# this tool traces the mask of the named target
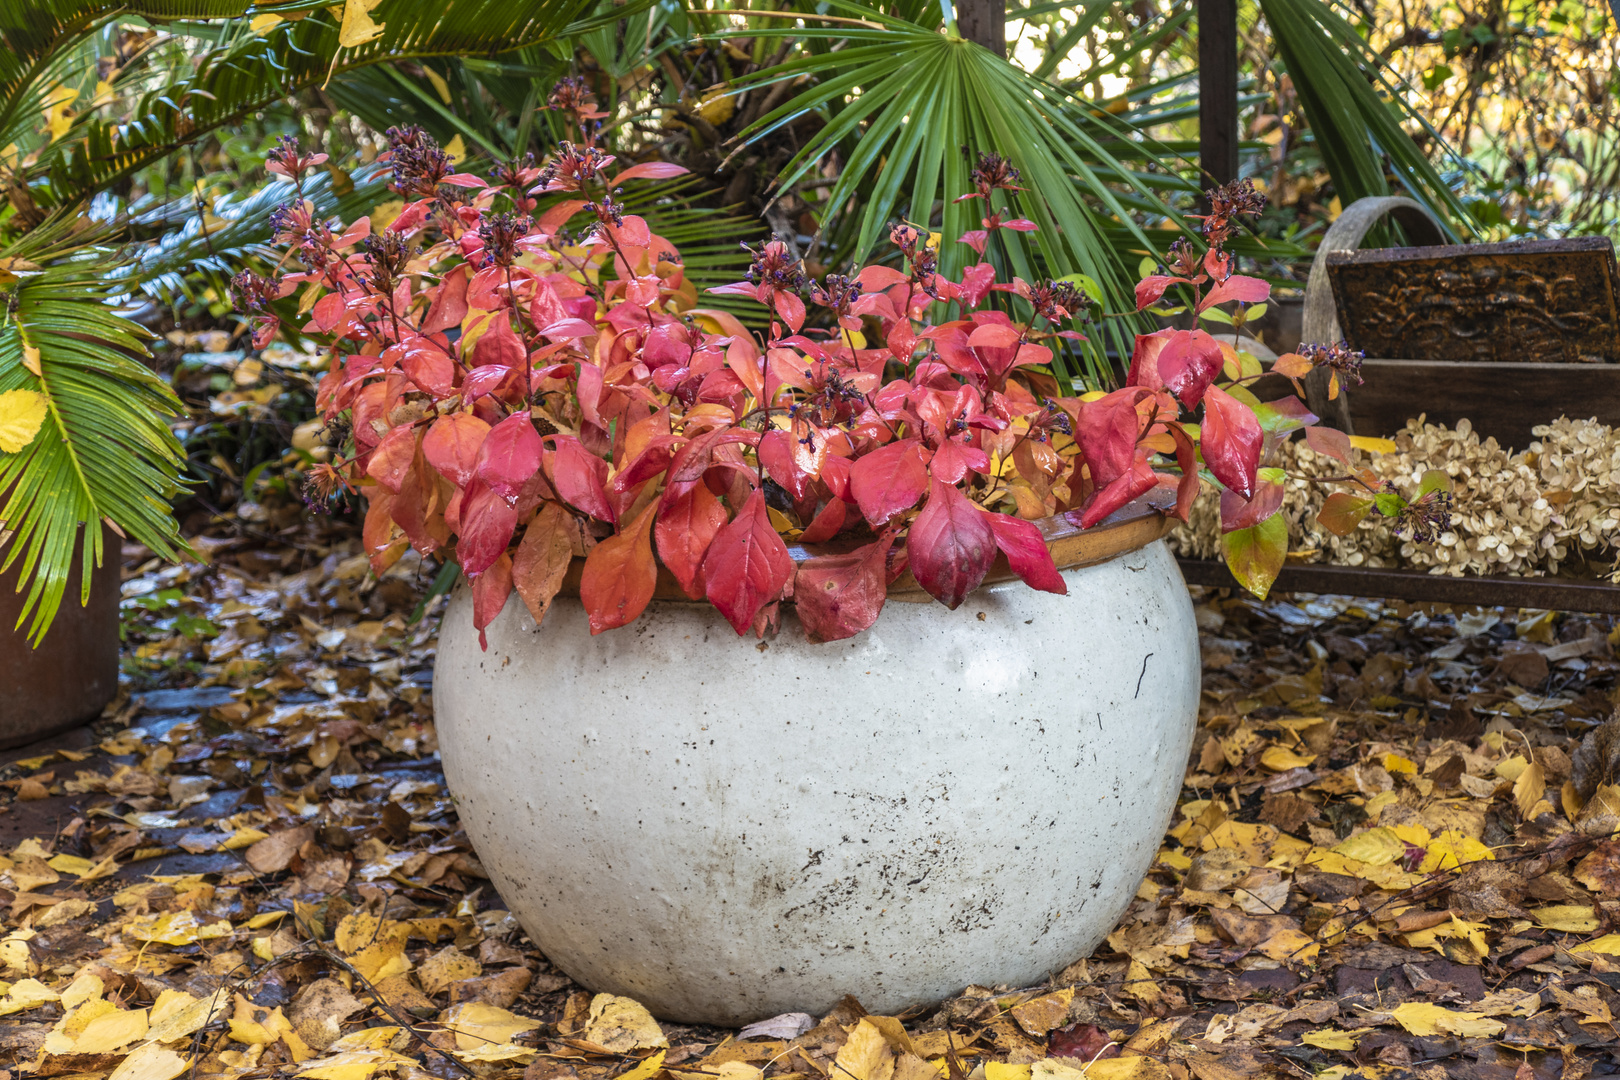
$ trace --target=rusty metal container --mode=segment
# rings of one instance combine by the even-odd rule
[[[116,693],[119,669],[119,538],[109,531],[106,535],[103,565],[94,573],[88,606],[79,605],[80,571],[76,565],[56,619],[38,648],[31,648],[26,631],[14,629],[26,594],[17,592],[19,577],[17,564],[0,576],[0,749],[28,744],[94,719]]]

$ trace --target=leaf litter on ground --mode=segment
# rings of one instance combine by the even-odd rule
[[[407,557],[380,580],[371,577],[350,522],[301,518],[297,507],[255,507],[252,525],[218,516],[195,546],[209,561],[167,567],[125,548],[125,686],[97,725],[0,758],[0,899],[9,909],[0,948],[0,1069],[14,1076],[171,1080],[176,1077],[483,1077],[516,1080],[823,1080],[1214,1080],[1258,1076],[1580,1079],[1620,1073],[1620,718],[1614,718],[1619,634],[1612,620],[1541,612],[1463,610],[1326,597],[1261,602],[1210,592],[1196,598],[1205,673],[1200,725],[1177,813],[1135,901],[1105,942],[1034,987],[968,986],[954,999],[886,1018],[847,998],[824,1017],[787,1013],[737,1031],[659,1023],[634,999],[591,993],[552,968],[505,909],[458,824],[437,759],[430,690],[438,603],[411,619],[437,569]]]

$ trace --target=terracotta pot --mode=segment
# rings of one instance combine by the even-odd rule
[[[558,597],[540,629],[515,597],[488,630],[489,650],[480,651],[468,589],[454,597],[442,624],[434,684],[436,721],[447,779],[462,822],[503,899],[552,962],[590,989],[634,996],[664,1019],[732,1025],[792,1010],[821,1015],[846,993],[883,1015],[950,995],[968,983],[1029,985],[1087,953],[1114,927],[1155,856],[1178,795],[1196,721],[1200,666],[1192,607],[1157,513],[1146,509],[1085,533],[1049,521],[1046,535],[1070,590],[1060,597],[1004,579],[979,589],[955,612],[927,600],[903,577],[874,627],[847,641],[809,645],[787,605],[775,640],[740,639],[708,604],[657,598],[631,627],[591,637],[579,599]]]
[[[0,749],[32,743],[95,718],[116,693],[119,670],[119,538],[109,530],[104,534],[103,565],[93,574],[89,605],[78,604],[81,575],[77,560],[58,614],[38,648],[31,648],[25,626],[15,629],[27,592],[18,593],[20,561],[0,577]]]

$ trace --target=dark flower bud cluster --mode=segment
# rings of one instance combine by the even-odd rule
[[[296,182],[305,170],[328,160],[327,155],[319,153],[304,154],[297,139],[289,134],[278,138],[267,155],[266,166],[269,173],[282,175]]]
[[[891,228],[890,239],[910,265],[912,278],[919,282],[928,295],[938,299],[937,288],[933,280],[936,273],[938,260],[937,251],[926,243],[927,238],[917,229],[908,225],[897,225]]]
[[[363,258],[372,268],[368,276],[368,283],[377,291],[385,295],[391,294],[397,281],[401,278],[411,255],[410,247],[404,237],[398,233],[386,230],[366,237],[363,243]]]
[[[785,242],[774,239],[767,242],[757,251],[744,244],[740,246],[754,257],[745,275],[746,280],[758,287],[793,293],[803,293],[807,284],[807,279],[802,270],[798,259],[794,256]]]
[[[574,112],[579,113],[594,111],[595,103],[585,78],[581,76],[566,76],[555,83],[544,107],[549,110]]]
[[[547,190],[579,190],[584,184],[596,179],[608,162],[608,155],[594,146],[579,147],[570,142],[563,141],[555,157],[540,171],[539,182]]]
[[[1351,348],[1346,340],[1332,345],[1313,344],[1301,346],[1298,351],[1301,356],[1311,362],[1314,367],[1327,367],[1346,380],[1354,380],[1356,385],[1362,385],[1361,367],[1366,353]]]
[[[1207,191],[1210,207],[1209,213],[1203,216],[1202,233],[1211,248],[1220,248],[1229,240],[1235,228],[1234,218],[1258,215],[1266,206],[1266,196],[1256,189],[1252,180],[1244,178]]]
[[[993,152],[979,153],[976,165],[971,169],[969,178],[976,191],[970,197],[989,199],[993,190],[1018,191],[1024,190],[1019,185],[1020,172],[1005,158]],[[964,155],[969,154],[968,148],[964,147]]]
[[[331,512],[333,499],[344,502],[343,496],[352,490],[344,471],[337,465],[322,462],[315,464],[306,476],[301,498],[310,512],[322,514]]]
[[[1394,528],[1396,535],[1409,535],[1414,542],[1427,544],[1436,542],[1451,528],[1454,499],[1452,493],[1445,491],[1430,491],[1417,500],[1405,504],[1397,516]]]
[[[230,287],[234,306],[239,311],[246,313],[257,313],[265,311],[270,303],[280,297],[281,280],[279,276],[264,277],[246,269],[231,278]]]
[[[269,225],[277,243],[290,249],[306,269],[317,272],[324,270],[332,260],[331,246],[333,235],[327,224],[314,218],[310,204],[300,201],[280,204],[269,215]]]
[[[487,174],[496,185],[516,187],[528,182],[524,171],[534,169],[536,163],[533,153],[526,153],[523,158],[512,162],[497,164]]]
[[[1033,287],[1029,296],[1037,314],[1051,323],[1059,323],[1067,319],[1075,319],[1089,322],[1091,302],[1089,297],[1072,282],[1049,280]]]
[[[853,304],[860,298],[862,290],[859,282],[846,276],[837,274],[829,274],[822,285],[810,283],[810,296],[815,303],[833,310],[838,317],[850,316]]]
[[[392,167],[392,186],[404,195],[420,198],[427,198],[437,196],[440,183],[454,172],[453,161],[426,132],[414,124],[403,127],[390,127],[386,133],[389,143],[387,155]]]
[[[1052,399],[1048,398],[1043,401],[1042,411],[1029,418],[1029,435],[1042,443],[1048,441],[1053,434],[1073,435],[1071,417]]]
[[[793,419],[805,418],[818,427],[827,428],[846,423],[855,417],[866,404],[865,394],[850,382],[836,368],[827,368],[820,380],[812,369],[804,372],[817,388],[801,401],[790,407],[789,414]],[[799,441],[814,450],[813,434],[806,434]]]
[[[1200,272],[1203,256],[1190,242],[1184,239],[1177,239],[1170,244],[1167,254],[1168,264],[1161,269],[1170,275],[1191,278]]]
[[[584,212],[595,215],[599,223],[598,229],[605,235],[606,228],[610,223],[615,227],[622,227],[625,208],[623,204],[614,201],[611,194],[606,194],[599,203],[594,201],[587,202],[582,208]]]
[[[504,213],[485,217],[478,230],[486,258],[494,265],[500,267],[510,267],[516,259],[518,242],[529,233],[532,225],[531,219],[526,215]]]

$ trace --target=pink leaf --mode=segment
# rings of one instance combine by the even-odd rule
[[[1032,588],[1061,595],[1068,595],[1066,582],[1056,567],[1041,531],[1033,522],[998,513],[990,513],[986,515],[997,546],[1006,557],[1013,572]]]
[[[611,186],[616,187],[627,181],[635,179],[666,179],[687,174],[689,170],[676,164],[664,162],[648,162],[632,166],[619,173],[611,182]]]
[[[469,577],[474,578],[491,568],[505,553],[515,532],[517,521],[516,508],[485,484],[475,482],[464,498],[461,509],[460,527],[456,553],[463,570]]]
[[[851,494],[868,522],[875,527],[880,527],[895,515],[912,507],[928,487],[928,473],[920,454],[920,443],[914,439],[906,439],[880,448],[855,460],[850,471]]]
[[[793,562],[784,543],[770,523],[762,491],[755,488],[734,520],[718,532],[703,562],[706,596],[727,619],[740,637],[752,626],[761,609],[779,598],[793,571]]]
[[[527,481],[540,470],[543,448],[542,441],[527,411],[511,414],[492,428],[481,445],[474,474],[505,499],[514,499]]]
[[[886,532],[880,539],[846,554],[815,557],[802,564],[795,578],[793,600],[808,640],[815,643],[846,639],[867,629],[875,623],[886,599],[887,580],[886,575],[887,556],[894,542],[894,532]]]
[[[928,501],[923,510],[913,521],[907,536],[906,548],[911,569],[917,581],[928,593],[953,610],[982,582],[995,560],[997,549],[995,537],[984,511],[965,497],[959,489],[936,480],[931,481]]]
[[[1336,429],[1319,426],[1312,426],[1305,429],[1305,439],[1308,446],[1314,451],[1333,457],[1348,465],[1352,462],[1352,445],[1348,435]]]
[[[1205,461],[1213,475],[1224,485],[1247,499],[1254,495],[1255,481],[1262,448],[1263,432],[1253,412],[1246,404],[1217,387],[1211,386],[1204,395],[1205,414],[1201,430],[1201,447]]]
[[[487,650],[487,639],[485,630],[501,613],[513,589],[513,582],[510,557],[503,554],[489,569],[473,581],[474,625],[478,631],[481,649]]]
[[[1264,301],[1270,296],[1270,285],[1262,279],[1239,275],[1234,275],[1213,286],[1198,303],[1197,310],[1202,312],[1218,304],[1233,301],[1245,303],[1255,303]]]
[[[606,495],[605,487],[608,471],[608,462],[587,451],[577,438],[570,436],[557,436],[552,461],[553,484],[562,498],[577,509],[601,521],[616,523],[617,517]]]

